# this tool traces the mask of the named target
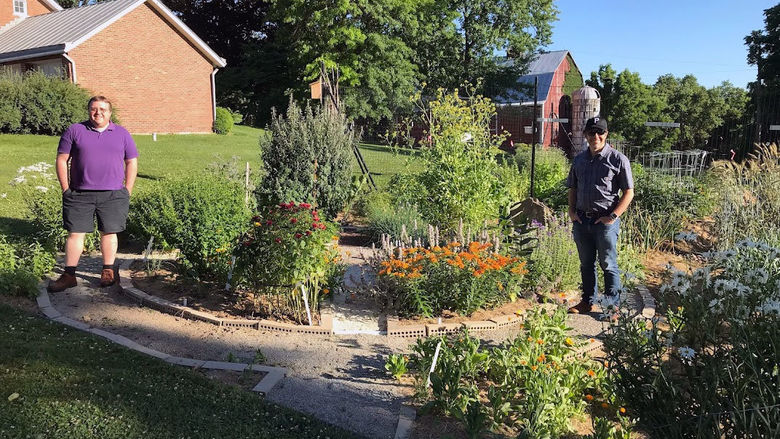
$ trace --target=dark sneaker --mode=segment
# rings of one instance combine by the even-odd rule
[[[118,276],[116,276],[114,270],[110,268],[102,269],[100,284],[101,287],[107,287],[111,286],[115,284]]]
[[[77,285],[77,281],[75,276],[67,273],[63,273],[56,281],[51,281],[47,287],[48,292],[60,292]]]
[[[589,301],[583,300],[576,305],[568,309],[568,313],[580,314],[584,314],[591,313],[593,309]]]

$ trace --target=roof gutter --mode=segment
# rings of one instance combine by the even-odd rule
[[[66,51],[64,43],[58,45],[46,46],[44,47],[13,52],[8,53],[0,56],[0,63],[6,63],[28,59],[62,54]]]
[[[71,67],[71,77],[73,84],[78,84],[76,70],[76,64],[74,60],[70,57],[69,57],[67,53],[63,53],[62,56],[70,63]]]

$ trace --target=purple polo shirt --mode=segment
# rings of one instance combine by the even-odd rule
[[[123,186],[125,175],[124,160],[131,159],[139,156],[135,143],[127,130],[120,126],[110,122],[108,126],[102,133],[95,130],[89,121],[72,124],[62,135],[58,147],[58,154],[70,154],[71,159],[70,180],[70,188],[77,190],[120,190]]]

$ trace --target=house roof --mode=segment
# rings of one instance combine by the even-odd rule
[[[517,82],[520,84],[526,84],[533,85],[535,78],[538,78],[538,93],[537,100],[541,103],[546,101],[555,72],[569,53],[567,50],[561,50],[538,54],[530,61],[528,73],[518,78]],[[533,94],[524,93],[523,91],[509,90],[502,96],[497,97],[494,99],[497,104],[504,105],[533,104]]]
[[[0,33],[0,63],[67,53],[141,5],[147,3],[159,13],[191,43],[216,67],[224,67],[227,63],[219,56],[163,4],[158,0],[113,0],[92,5],[58,11],[26,18],[17,24]]]

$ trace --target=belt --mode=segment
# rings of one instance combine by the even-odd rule
[[[604,216],[608,216],[608,213],[604,212],[599,212],[593,211],[587,212],[581,211],[582,214],[587,218],[593,219],[594,218],[599,218]]]

